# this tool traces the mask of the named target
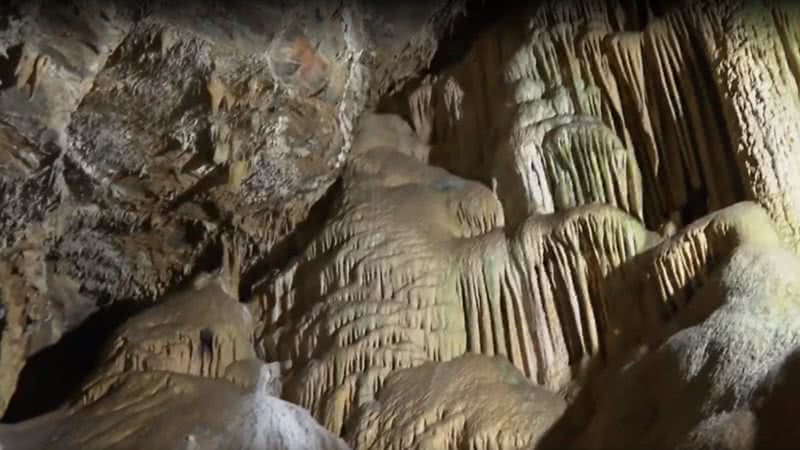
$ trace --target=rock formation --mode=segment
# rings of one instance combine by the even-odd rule
[[[117,302],[152,303],[197,271],[217,264],[220,250],[228,254],[232,288],[255,267],[269,266],[281,247],[336,178],[352,143],[352,129],[359,115],[389,89],[423,69],[459,8],[434,2],[395,24],[388,12],[356,2],[337,8],[324,2],[295,5],[203,2],[42,1],[20,1],[4,6],[0,39],[2,82],[0,89],[0,239],[3,249],[3,273],[3,313],[1,410],[7,406],[23,361],[77,327],[93,310]]]
[[[556,395],[532,384],[506,361],[498,357],[493,358],[467,354],[447,362],[424,364],[415,368],[397,371],[390,375],[381,389],[379,397],[365,407],[358,420],[351,439],[355,449],[442,449],[487,448],[522,449],[535,448],[537,441],[564,411],[565,401]]]
[[[794,276],[800,269],[800,149],[795,149],[800,113],[800,7],[776,1],[686,0],[669,6],[646,1],[545,0],[513,6],[497,17],[481,2],[443,1],[379,6],[369,2],[147,2],[136,6],[118,2],[41,0],[0,6],[0,411],[0,447],[7,449],[412,449],[489,450],[583,448],[757,449],[791,448],[799,438],[790,420],[795,407],[800,289]],[[85,353],[79,370],[62,367],[74,352]]]
[[[246,307],[225,293],[218,279],[203,276],[186,290],[132,319],[121,327],[104,353],[96,373],[65,408],[34,420],[0,430],[0,445],[4,448],[35,449],[56,447],[62,449],[121,449],[140,448],[165,449],[298,449],[343,450],[349,448],[342,440],[321,427],[305,410],[280,399],[280,368],[256,360],[251,342],[252,320]]]
[[[800,335],[797,325],[800,311],[797,281],[793,274],[800,263],[796,254],[783,249],[765,250],[756,246],[742,245],[731,257],[729,263],[708,280],[693,298],[696,303],[725,301],[699,323],[695,314],[676,318],[682,328],[650,353],[625,367],[614,378],[592,388],[594,413],[588,423],[583,423],[576,438],[570,440],[572,448],[754,448],[757,444],[767,448],[785,448],[791,441],[783,441],[767,421],[766,414],[778,400],[777,396],[794,396],[797,392],[781,386],[783,379],[795,373],[793,367]],[[563,439],[552,448],[565,448]]]

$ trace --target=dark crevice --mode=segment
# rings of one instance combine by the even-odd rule
[[[406,99],[428,76],[435,76],[462,62],[471,50],[478,39],[482,34],[505,18],[514,17],[514,13],[529,7],[526,2],[507,0],[500,0],[493,2],[486,0],[466,0],[464,14],[458,15],[450,26],[450,32],[439,41],[433,57],[427,69],[422,71],[419,75],[407,81],[398,89],[390,89],[390,94],[379,100],[375,111],[379,113],[397,114],[411,124],[411,118]]]
[[[408,100],[411,94],[425,83],[433,82],[457,65],[463,62],[485,34],[495,32],[494,27],[505,26],[504,33],[521,33],[516,39],[508,38],[512,42],[524,42],[523,35],[525,28],[524,19],[534,4],[509,0],[494,2],[482,0],[467,0],[465,6],[466,12],[457,18],[451,26],[451,31],[439,41],[437,49],[427,70],[408,82],[400,89],[385,97],[378,103],[377,113],[397,114],[413,126],[412,116]],[[492,182],[489,173],[481,173],[481,169],[490,163],[493,151],[490,142],[500,142],[502,135],[510,133],[510,127],[505,126],[499,118],[487,116],[486,138],[467,153],[453,154],[447,146],[440,145],[443,139],[437,132],[439,127],[431,123],[431,134],[427,143],[431,145],[431,151],[428,157],[428,164],[444,169],[456,176],[480,183],[492,190]],[[490,99],[486,92],[494,81],[499,72],[489,71],[481,76],[479,89],[483,89],[484,93],[475,97],[484,104],[482,109],[487,110]],[[504,51],[499,42],[495,42],[497,47],[492,64],[496,64],[497,70],[505,66],[516,50]],[[493,95],[501,96],[508,100],[509,91],[497,92],[493,90]],[[482,62],[487,63],[483,57]]]
[[[200,350],[202,355],[212,355],[214,348],[214,332],[212,329],[205,327],[200,332]]]
[[[680,212],[682,225],[688,224],[704,216],[710,212],[708,206],[708,196],[705,188],[700,188],[696,189],[692,189],[687,192],[687,197],[686,201],[682,206]]]
[[[41,351],[29,358],[20,374],[16,389],[2,419],[2,423],[15,423],[33,418],[58,408],[76,396],[84,382],[98,364],[102,349],[116,329],[131,317],[154,305],[156,299],[134,299],[112,302],[108,295],[97,296],[96,303],[101,308],[90,316],[77,328],[67,333],[55,344]],[[205,243],[205,248],[196,261],[191,275],[172,280],[171,286],[161,298],[183,289],[192,282],[196,274],[218,270],[222,260],[222,246],[218,239]],[[202,245],[206,238],[199,224],[187,224],[186,239],[196,245]],[[213,334],[208,340],[213,342]]]
[[[694,80],[700,88],[695,91],[700,94],[700,101],[709,107],[711,111],[707,116],[715,123],[704,124],[707,128],[714,127],[720,132],[716,135],[722,140],[721,146],[723,153],[721,158],[725,165],[716,168],[720,173],[733,174],[740,174],[732,142],[723,110],[723,103],[721,94],[717,88],[711,72],[703,70],[695,70]],[[690,32],[688,36],[691,49],[695,56],[696,67],[712,67],[712,63],[704,50],[704,46],[698,33]],[[731,181],[727,188],[731,190],[732,196],[737,202],[746,199],[744,181],[741,176],[732,176],[726,178]]]
[[[219,236],[205,237],[202,230],[202,225],[198,224],[193,224],[187,227],[187,241],[193,243],[192,245],[197,246],[205,245],[204,247],[194,262],[191,272],[181,277],[178,273],[173,277],[169,288],[157,299],[151,299],[153,304],[160,299],[168,297],[174,293],[189,289],[197,276],[206,273],[217,273],[222,266],[224,253],[224,247]]]
[[[64,335],[58,343],[39,352],[28,360],[20,374],[16,390],[2,419],[2,423],[13,423],[30,419],[53,410],[64,404],[75,395],[98,362],[103,346],[115,329],[130,317],[146,308],[148,304],[135,301],[116,302],[99,310],[84,321],[80,327]]]
[[[0,55],[0,91],[16,85],[16,70],[22,55],[23,44],[18,44],[5,50],[6,55],[4,56]]]
[[[439,73],[456,64],[461,63],[480,35],[486,30],[504,18],[513,16],[514,12],[519,12],[528,7],[526,2],[507,0],[490,1],[486,0],[467,0],[465,8],[466,12],[456,19],[452,26],[452,32],[439,43],[437,50],[430,64],[427,74]]]

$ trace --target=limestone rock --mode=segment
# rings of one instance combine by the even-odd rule
[[[673,320],[678,315],[691,315],[699,321],[721,304],[723,298],[695,303],[693,298],[715,272],[725,267],[732,254],[742,245],[765,250],[782,249],[783,243],[775,226],[764,209],[752,202],[741,202],[700,218],[620,267],[606,283],[605,296],[611,300],[607,302],[607,317],[606,326],[609,333],[606,343],[608,353],[623,356],[630,349],[640,344],[659,342],[680,329]]]
[[[19,374],[26,360],[44,348],[57,342],[66,330],[76,326],[94,311],[96,306],[92,299],[79,292],[79,286],[72,280],[54,271],[52,262],[46,261],[39,247],[33,246],[26,248],[16,248],[3,255],[0,261],[0,305],[0,331],[2,335],[0,342],[0,388],[0,409],[5,410],[16,388]]]
[[[247,308],[225,291],[224,282],[217,277],[206,275],[195,281],[194,285],[162,301],[156,306],[133,317],[117,329],[99,358],[95,375],[88,381],[83,393],[83,401],[89,401],[102,396],[108,385],[113,385],[117,377],[127,372],[158,371],[170,372],[214,378],[223,378],[231,375],[225,371],[239,361],[255,359],[252,318]]]
[[[460,255],[467,251],[468,245],[502,221],[501,209],[490,191],[475,183],[455,177],[440,169],[424,165],[389,142],[378,140],[374,138],[356,138],[367,148],[357,147],[345,171],[341,198],[335,199],[336,207],[328,222],[296,261],[273,280],[264,280],[264,293],[259,296],[261,328],[259,346],[269,360],[290,360],[297,373],[284,384],[284,397],[305,406],[329,429],[339,432],[356,405],[371,398],[383,378],[395,369],[415,366],[426,361],[453,358],[467,350],[463,307],[457,293]]]
[[[535,448],[539,439],[559,417],[566,407],[564,400],[554,394],[532,384],[517,370],[503,359],[468,354],[448,362],[424,364],[415,368],[398,371],[388,377],[375,401],[365,406],[349,439],[355,449],[443,449],[454,450],[495,448],[510,449],[524,449]]]
[[[0,409],[4,409],[23,361],[80,325],[95,309],[119,302],[147,304],[155,301],[198,272],[225,261],[233,291],[249,291],[253,272],[284,261],[280,254],[315,204],[337,178],[348,153],[359,116],[383,94],[428,65],[439,41],[461,9],[438,1],[414,8],[415,14],[404,19],[366,2],[285,2],[258,4],[240,0],[224,6],[215,1],[143,2],[76,0],[10,1],[0,7],[0,239],[2,265],[15,268],[1,299],[8,321],[0,338],[3,358]],[[66,285],[59,300],[50,299],[46,285]],[[25,294],[19,286],[36,286],[37,293]]]
[[[358,407],[371,400],[386,377],[394,370],[418,366],[428,361],[447,361],[467,351],[488,355],[504,355],[530,379],[556,389],[564,389],[589,362],[602,356],[603,282],[614,269],[655,242],[658,237],[644,229],[636,219],[615,208],[593,204],[556,215],[533,218],[514,231],[504,234],[502,208],[490,190],[409,157],[418,145],[401,146],[404,141],[395,141],[392,122],[385,121],[383,135],[376,127],[357,136],[354,154],[345,171],[341,195],[328,223],[290,267],[272,279],[265,279],[259,299],[262,332],[258,332],[260,349],[269,360],[291,360],[294,370],[284,387],[284,396],[308,408],[327,428],[340,432]]]
[[[166,372],[149,371],[129,373],[117,380],[109,394],[86,405],[55,412],[27,423],[0,426],[0,444],[5,448],[20,450],[46,448],[62,450],[80,449],[115,450],[143,448],[171,450],[177,449],[328,450],[344,450],[349,448],[343,441],[325,430],[304,410],[258,389],[243,389],[228,381]]]
[[[785,239],[795,242],[792,172],[794,165],[792,115],[796,112],[796,7],[785,3],[751,4],[747,2],[697,0],[666,7],[642,21],[635,8],[626,8],[619,2],[573,2],[537,4],[482,34],[462,63],[426,80],[412,96],[409,110],[425,112],[414,120],[424,129],[434,129],[436,162],[457,174],[488,183],[494,179],[510,225],[518,224],[529,214],[553,212],[555,195],[572,204],[599,201],[619,205],[654,228],[671,219],[686,223],[740,200],[752,199],[765,208]],[[592,132],[594,143],[627,152],[628,169],[617,168],[615,173],[626,173],[613,195],[600,167],[581,177],[582,185],[567,177],[555,193],[552,181],[559,171],[544,168],[546,132],[569,123],[585,123],[588,117],[603,125]],[[560,142],[580,139],[585,129],[573,126],[562,130]],[[587,187],[593,183],[606,189],[607,195],[588,194]],[[487,67],[503,67],[503,76],[483,76]]]
[[[26,138],[39,144],[49,141],[63,142],[64,132],[69,122],[71,114],[91,88],[94,79],[126,36],[132,25],[131,17],[111,2],[20,2],[12,1],[6,16],[7,23],[0,35],[0,49],[6,58],[4,72],[12,76],[4,80],[0,99],[1,121],[15,128]]]
[[[0,448],[347,448],[343,436],[357,449],[708,448],[790,448],[799,438],[791,421],[797,387],[800,198],[797,126],[800,109],[800,9],[783,1],[687,0],[666,6],[653,2],[581,0],[528,2],[489,24],[483,2],[448,1],[383,6],[362,0],[282,2],[149,1],[141,5],[90,0],[14,2],[0,6],[0,408],[28,381],[20,372],[103,309],[132,304],[143,311],[125,321],[103,345],[88,377],[68,387],[78,392],[49,415],[0,429]],[[441,37],[453,31],[453,41],[438,49]]]
[[[781,401],[777,398],[788,394],[784,379],[792,372],[800,334],[797,324],[800,312],[796,272],[800,265],[797,256],[785,249],[765,250],[757,246],[743,245],[732,255],[729,262],[711,278],[691,301],[699,303],[723,299],[723,303],[701,322],[682,317],[685,328],[672,336],[658,348],[623,369],[614,378],[603,378],[603,386],[595,386],[593,406],[589,421],[575,439],[568,439],[570,448],[712,448],[787,448],[793,444],[765,422],[763,409]],[[770,442],[778,447],[757,447],[760,442]],[[565,448],[563,442],[551,448]]]
[[[256,359],[252,343],[252,321],[247,308],[229,295],[217,276],[203,276],[187,289],[175,294],[158,305],[134,317],[118,329],[102,355],[95,373],[85,383],[79,397],[55,412],[17,425],[0,425],[0,447],[20,449],[54,448],[61,449],[130,449],[143,447],[157,449],[346,449],[348,445],[324,429],[303,409],[278,398],[282,375],[281,364],[266,364]]]

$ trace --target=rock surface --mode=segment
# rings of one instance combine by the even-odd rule
[[[247,308],[225,292],[223,284],[218,277],[202,275],[186,288],[125,323],[118,329],[101,357],[95,372],[82,386],[79,395],[58,411],[20,424],[0,426],[0,447],[14,449],[56,448],[61,449],[271,449],[336,450],[349,448],[343,441],[323,428],[303,409],[278,398],[282,376],[280,368],[256,360],[252,343],[252,320]]]
[[[132,373],[119,379],[110,394],[86,405],[53,413],[22,424],[0,428],[0,445],[9,449],[111,449],[115,450],[144,448],[170,450],[176,449],[319,450],[345,450],[349,448],[342,440],[321,427],[305,410],[271,395],[255,386],[245,390],[226,380],[213,380],[201,377],[154,371],[142,373]]]
[[[785,380],[793,374],[800,335],[800,286],[795,275],[800,267],[800,260],[794,253],[784,249],[765,250],[756,246],[744,245],[737,249],[723,268],[713,274],[691,301],[698,304],[723,300],[709,316],[698,323],[695,316],[676,317],[684,328],[670,337],[650,353],[625,367],[614,378],[590,389],[598,397],[591,401],[593,413],[588,423],[580,425],[581,430],[567,447],[561,439],[552,448],[598,449],[613,448],[743,448],[791,448],[793,442],[778,434],[767,423],[766,413],[781,401],[778,397],[793,396],[797,393],[785,387]]]
[[[238,1],[224,7],[217,2],[117,2],[14,1],[3,7],[0,29],[0,207],[0,243],[4,270],[13,272],[3,282],[2,371],[0,411],[7,406],[24,361],[75,328],[98,307],[122,301],[147,303],[158,299],[194,273],[225,259],[234,292],[252,269],[269,266],[314,204],[336,179],[352,143],[352,130],[360,114],[385,92],[426,66],[458,8],[433,1],[396,25],[388,12],[362,2],[348,2],[337,8],[327,2],[293,4]]]
[[[375,401],[366,406],[358,419],[350,440],[355,449],[486,449],[490,448],[519,449],[535,448],[539,440],[564,411],[566,404],[562,398],[529,382],[520,372],[503,359],[468,354],[444,363],[428,363],[415,368],[398,371],[389,376]]]
[[[796,411],[800,251],[800,149],[796,149],[800,108],[800,7],[778,1],[688,0],[669,5],[632,1],[546,0],[512,7],[495,21],[481,2],[447,0],[390,6],[359,0],[333,2],[119,2],[38,0],[0,6],[0,407],[9,423],[0,425],[0,447],[8,449],[225,449],[444,449],[791,448],[800,438],[791,419]],[[79,351],[86,367],[71,369],[62,364]]]

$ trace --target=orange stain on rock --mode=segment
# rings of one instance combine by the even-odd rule
[[[290,60],[300,66],[296,74],[310,87],[321,87],[325,82],[324,78],[326,75],[328,67],[328,63],[325,58],[320,55],[305,36],[297,37],[293,42],[290,56]]]

